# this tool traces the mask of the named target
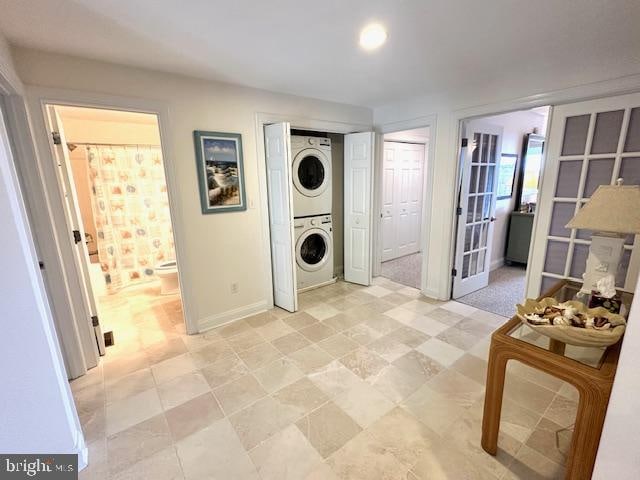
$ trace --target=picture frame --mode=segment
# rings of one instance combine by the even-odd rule
[[[241,134],[194,130],[194,140],[202,214],[211,214],[247,210],[244,180],[243,155]]]
[[[498,168],[497,191],[497,200],[501,200],[511,198],[513,194],[516,168],[518,161],[518,154],[504,153],[501,155],[501,159]]]

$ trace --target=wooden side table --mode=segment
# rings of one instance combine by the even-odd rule
[[[579,400],[574,431],[566,468],[566,479],[584,480],[591,477],[617,366],[622,341],[606,349],[593,348],[590,357],[596,360],[591,362],[586,361],[584,357],[571,358],[571,353],[566,353],[565,344],[554,340],[541,342],[539,336],[521,322],[516,315],[492,334],[489,355],[481,443],[484,450],[492,455],[496,455],[506,368],[508,360],[516,360],[534,368],[538,369],[575,386],[579,393]],[[539,298],[554,297],[560,302],[571,299],[580,288],[579,284],[564,279]],[[633,295],[624,293],[623,302],[629,306]]]

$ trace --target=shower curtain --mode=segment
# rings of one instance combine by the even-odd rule
[[[135,146],[91,145],[86,147],[89,170],[89,178],[93,213],[96,226],[98,254],[108,293],[114,293],[126,286],[155,279],[154,269],[157,264],[176,259],[175,255],[164,170],[160,146]]]

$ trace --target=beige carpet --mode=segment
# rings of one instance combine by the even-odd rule
[[[523,301],[525,292],[525,280],[526,268],[518,266],[504,266],[491,272],[489,276],[489,285],[486,287],[456,299],[456,301],[487,311],[507,317],[513,316],[515,312],[515,305]]]
[[[415,288],[420,288],[421,284],[420,277],[422,262],[421,252],[414,254],[387,261],[382,263],[382,276],[398,283]]]

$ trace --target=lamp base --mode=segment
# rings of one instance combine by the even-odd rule
[[[596,283],[603,277],[610,275],[616,276],[620,260],[622,256],[625,237],[618,235],[609,235],[598,232],[593,235],[585,270],[581,292],[591,294],[592,290],[596,289]]]

